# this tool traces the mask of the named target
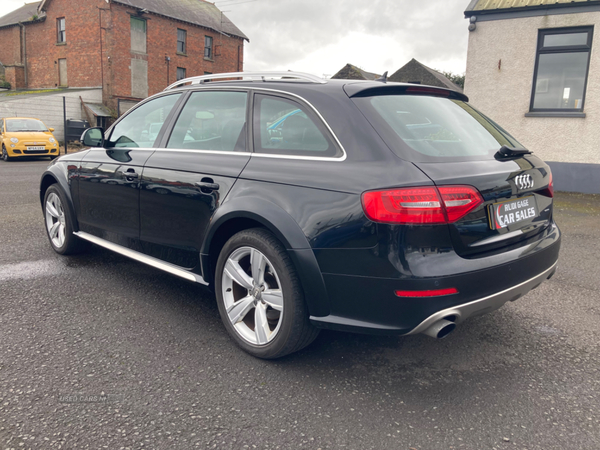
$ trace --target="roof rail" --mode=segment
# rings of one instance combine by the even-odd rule
[[[245,79],[249,79],[252,81],[281,81],[296,80],[305,81],[322,84],[326,83],[326,80],[317,76],[308,73],[285,71],[275,71],[271,72],[239,72],[212,74],[181,79],[164,89],[164,92],[187,84],[194,85],[203,84],[207,81],[211,81],[221,79],[234,79],[238,78]]]

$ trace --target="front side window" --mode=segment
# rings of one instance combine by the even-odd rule
[[[177,81],[179,81],[186,78],[186,70],[187,69],[178,67],[177,70]]]
[[[149,101],[138,107],[129,113],[120,121],[115,126],[107,143],[107,147],[126,148],[148,148],[152,147],[165,121],[179,98],[181,94],[173,94],[160,97]]]
[[[66,23],[65,18],[58,18],[57,21],[57,43],[65,43],[66,41]]]
[[[248,96],[247,92],[208,91],[206,92],[196,92],[191,95],[180,115],[170,137],[167,147],[189,150],[246,151],[246,108]]]
[[[179,53],[186,54],[186,46],[187,34],[186,30],[178,29],[177,30],[177,52]]]
[[[131,31],[131,50],[135,52],[146,53],[147,47],[147,41],[146,37],[147,33],[147,25],[146,20],[134,17],[131,17],[130,21]]]
[[[212,59],[213,55],[213,38],[209,36],[205,36],[205,45],[204,56],[205,58]]]
[[[289,155],[327,157],[338,156],[341,152],[329,137],[322,123],[303,106],[294,101],[285,98],[260,95],[256,95],[254,105],[254,144],[256,152],[283,155]]]
[[[535,71],[530,109],[533,112],[555,111],[564,112],[579,112],[583,111],[593,31],[593,26],[563,29],[547,29],[539,31]]]

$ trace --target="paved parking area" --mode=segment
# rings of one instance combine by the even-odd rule
[[[555,277],[522,299],[494,313],[468,321],[442,342],[424,336],[380,337],[324,332],[307,350],[275,362],[259,361],[243,353],[231,343],[221,324],[213,296],[203,288],[98,248],[84,255],[66,258],[54,254],[46,240],[38,194],[38,180],[48,161],[0,163],[0,448],[73,449],[191,449],[198,448],[243,449],[461,449],[596,450],[600,448],[600,197],[557,193],[555,214],[564,234],[559,270]]]

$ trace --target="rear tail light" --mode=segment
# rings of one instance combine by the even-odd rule
[[[550,197],[553,197],[554,195],[553,177],[551,171],[549,174],[549,184],[547,188],[547,190],[549,194]]]
[[[552,198],[554,197],[553,177],[551,172],[549,172],[549,179],[548,186],[545,188],[538,191],[538,195],[539,194]]]
[[[362,196],[362,203],[365,214],[371,221],[394,224],[444,224],[456,222],[481,204],[483,200],[479,192],[471,186],[445,186],[437,187],[427,186],[425,187],[417,187],[365,192]]]

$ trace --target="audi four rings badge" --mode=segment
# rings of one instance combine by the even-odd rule
[[[520,175],[515,178],[515,183],[518,188],[522,190],[525,189],[534,187],[534,182],[532,178],[529,174],[524,174],[526,175]]]

